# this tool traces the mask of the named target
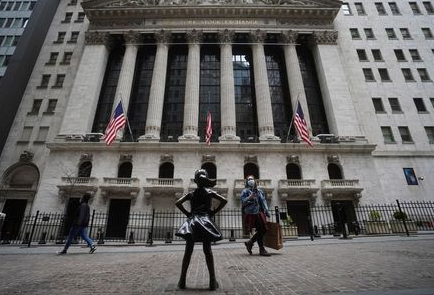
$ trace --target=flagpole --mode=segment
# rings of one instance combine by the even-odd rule
[[[122,106],[122,110],[123,109],[127,124],[130,134],[132,141],[133,142],[134,142],[134,138],[132,133],[130,125],[127,114],[126,110],[123,105],[122,95],[120,93],[120,101]]]
[[[292,118],[290,122],[290,124],[287,135],[286,140],[287,143],[288,141],[288,137],[289,139],[290,132],[293,122],[296,111],[297,110],[293,110]],[[297,99],[296,107],[298,107],[299,101],[299,94],[298,92]]]

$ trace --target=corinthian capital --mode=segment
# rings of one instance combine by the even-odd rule
[[[235,35],[235,32],[227,29],[223,30],[219,30],[218,33],[218,38],[220,42],[221,43],[225,43],[225,44],[229,43],[233,43]]]
[[[108,47],[109,49],[112,45],[112,40],[109,34],[110,33],[96,31],[92,32],[87,31],[85,34],[85,44],[88,45],[104,45]]]
[[[324,44],[335,45],[338,37],[338,32],[336,31],[315,31],[312,35],[311,40],[313,43],[318,44]]]
[[[282,31],[280,35],[280,40],[282,43],[289,44],[296,44],[298,37],[299,33],[296,31],[291,30],[287,31]]]
[[[203,33],[202,31],[198,31],[194,29],[192,31],[188,31],[186,34],[186,36],[188,43],[200,43],[202,41],[203,37]]]
[[[130,31],[123,35],[126,44],[132,44],[136,45],[141,43],[142,41],[142,35],[139,33],[131,31]]]
[[[256,43],[263,43],[265,41],[267,34],[265,31],[261,30],[258,29],[258,30],[252,32],[251,31],[249,35],[251,42]]]
[[[159,43],[169,43],[171,39],[172,36],[171,31],[163,30],[155,32],[155,38],[158,44]]]

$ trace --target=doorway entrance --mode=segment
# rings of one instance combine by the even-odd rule
[[[343,224],[347,223],[349,233],[355,233],[355,227],[357,226],[357,222],[355,210],[354,206],[353,201],[349,200],[337,200],[335,201],[331,201],[332,212],[334,221],[336,225],[334,230],[338,233],[342,233],[342,228]]]
[[[308,200],[304,201],[300,200],[302,201],[287,201],[287,207],[288,213],[294,223],[295,222],[297,225],[298,231],[298,235],[301,236],[310,236],[309,225],[310,205]]]
[[[111,199],[110,204],[107,224],[106,235],[106,239],[126,239],[126,232],[128,224],[131,203],[131,199]]]
[[[27,199],[7,199],[3,208],[3,212],[6,216],[2,229],[1,234],[1,240],[5,239],[8,234],[8,238],[12,240],[17,238],[19,234],[25,211],[27,204]]]

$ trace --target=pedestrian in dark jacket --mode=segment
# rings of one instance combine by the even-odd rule
[[[88,237],[87,232],[87,228],[89,224],[90,216],[90,208],[88,202],[90,198],[90,194],[85,194],[82,198],[81,203],[74,217],[73,224],[71,228],[65,245],[63,250],[58,252],[58,254],[66,254],[68,249],[71,244],[74,237],[78,234],[84,239],[90,248],[89,254],[95,253],[96,247],[93,243],[93,240]]]

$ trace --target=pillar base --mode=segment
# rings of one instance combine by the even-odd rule
[[[160,137],[152,134],[147,134],[149,135],[143,135],[138,138],[138,142],[158,142],[160,141]]]
[[[272,143],[280,143],[281,141],[281,139],[280,138],[276,136],[271,134],[266,134],[268,135],[262,135],[259,137],[259,141],[261,142]]]
[[[199,142],[200,138],[199,136],[191,134],[186,134],[188,135],[183,135],[178,137],[178,141],[181,142]]]
[[[221,143],[239,143],[240,141],[240,137],[237,136],[232,134],[225,134],[227,135],[223,135],[218,138],[220,144]]]

